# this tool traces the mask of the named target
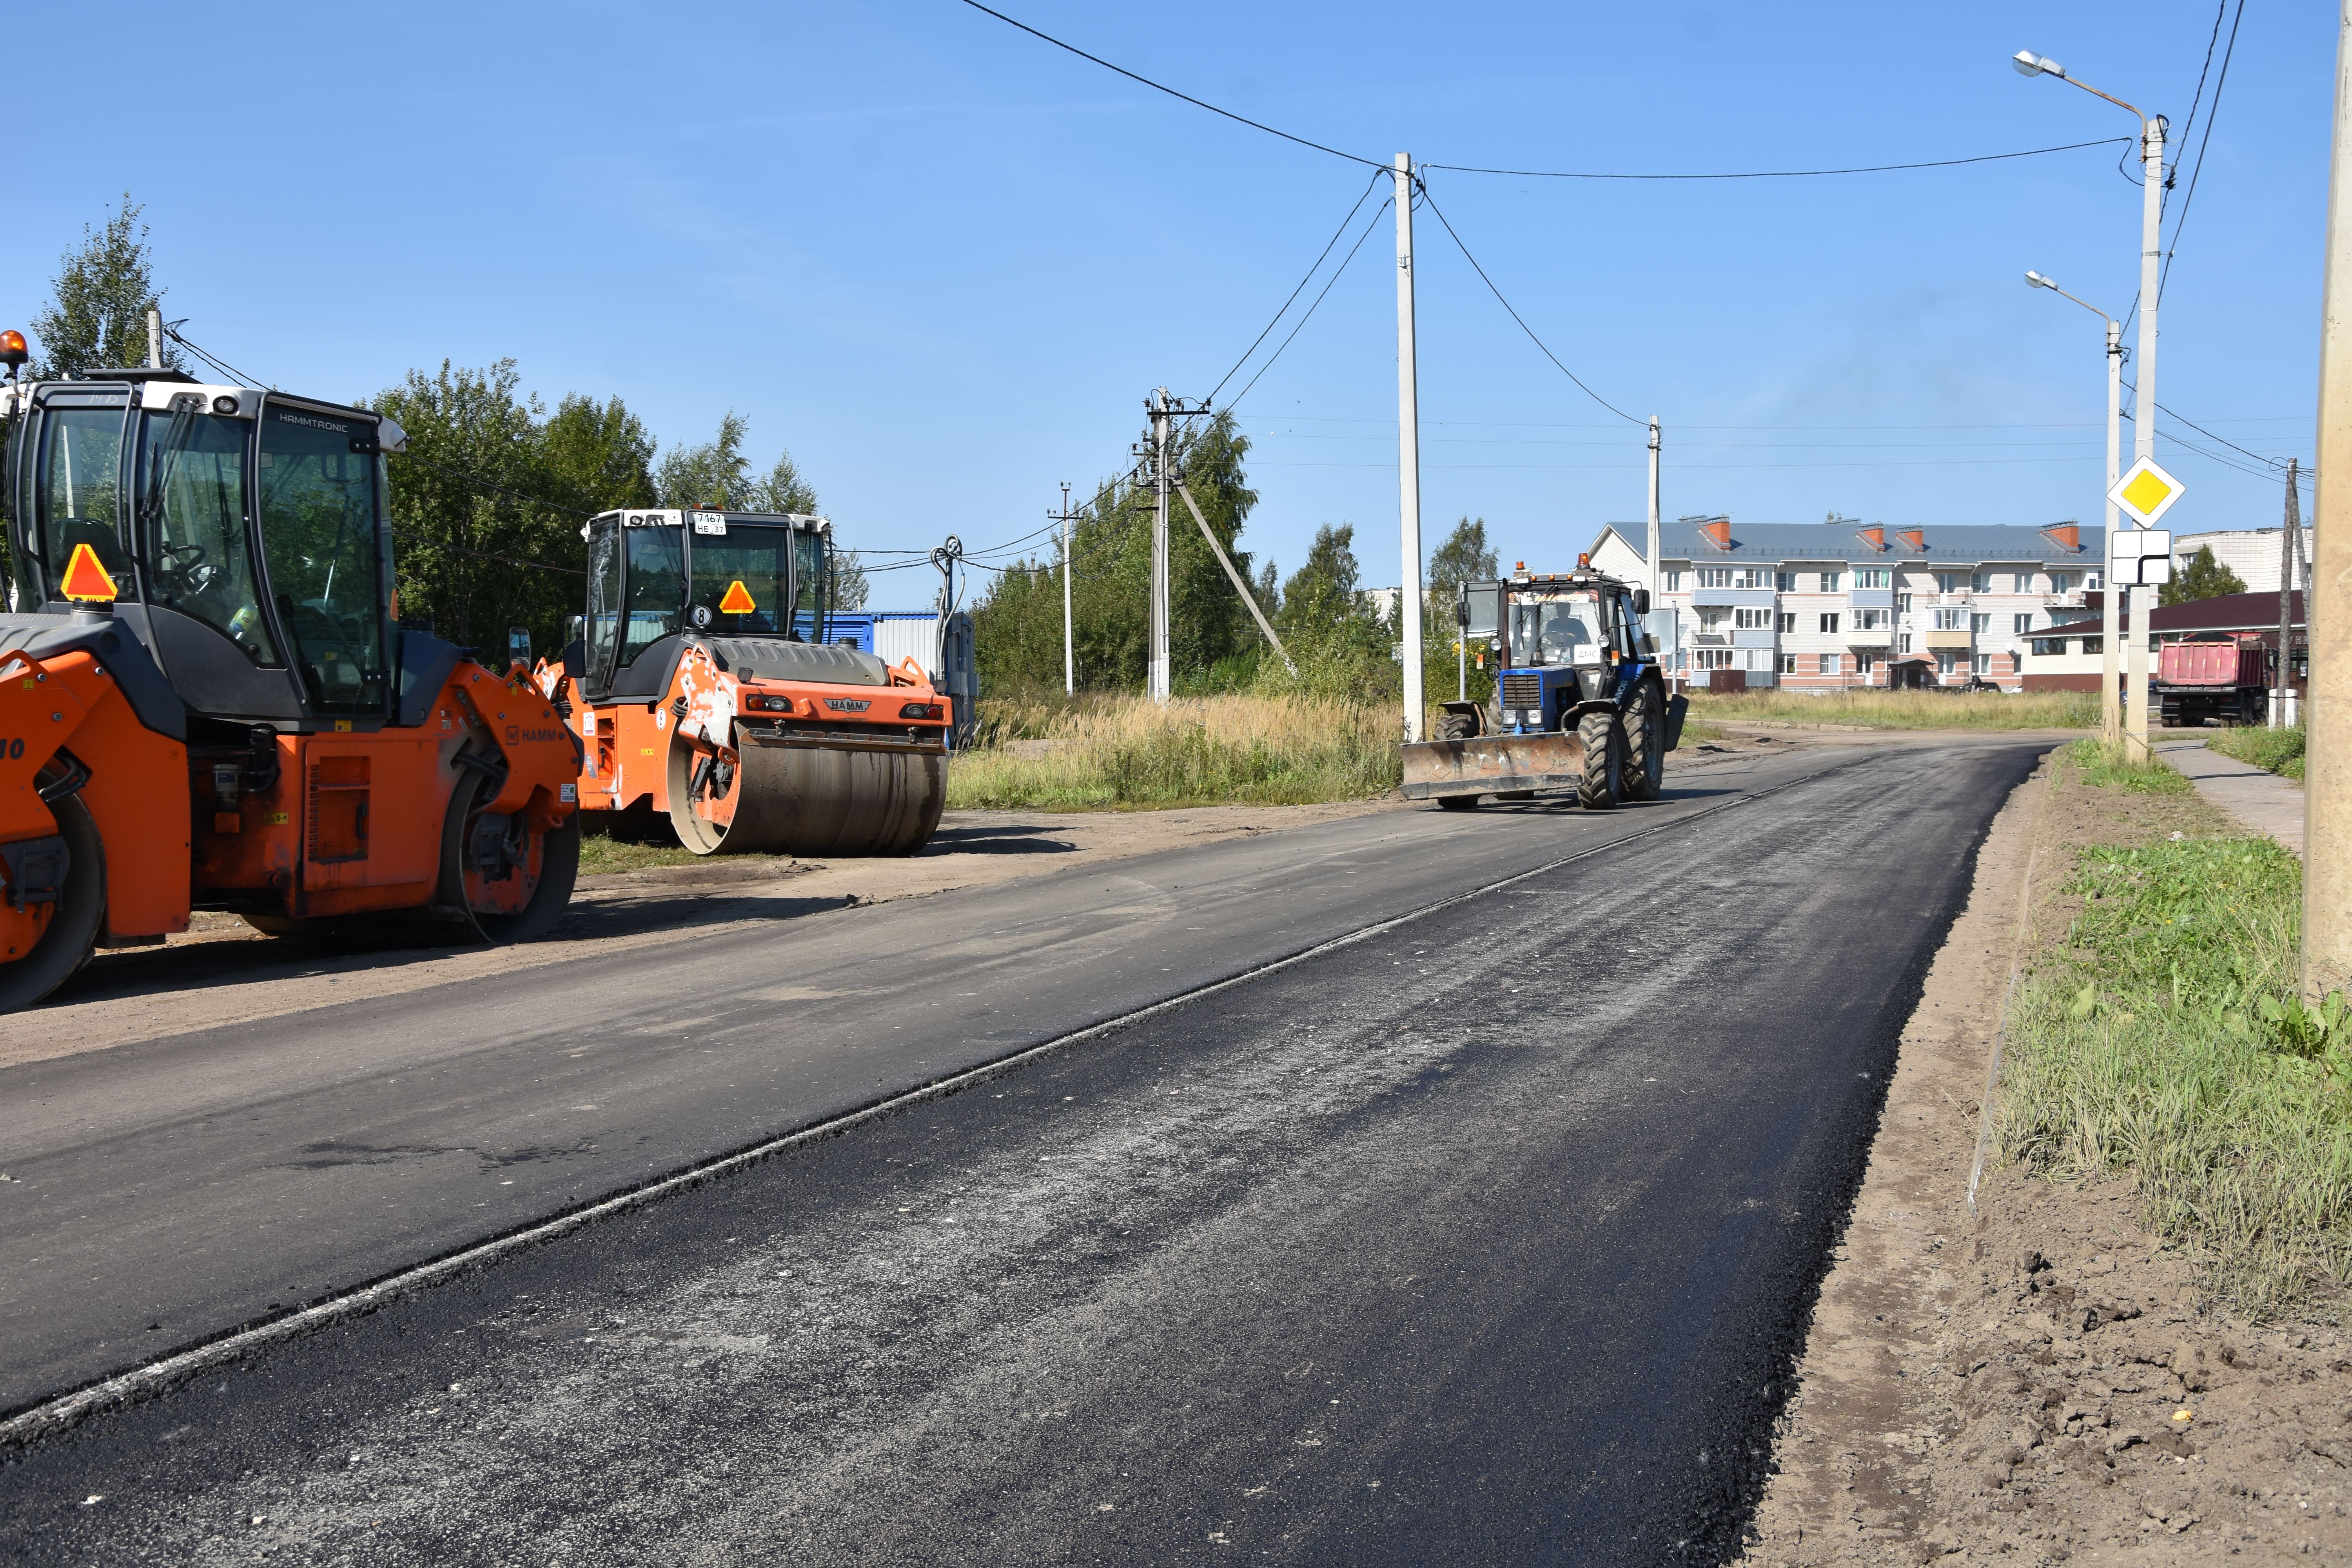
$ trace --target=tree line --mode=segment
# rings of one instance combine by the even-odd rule
[[[514,359],[464,368],[445,358],[436,371],[413,370],[396,385],[352,399],[351,405],[391,416],[407,433],[407,451],[388,460],[398,614],[464,645],[502,652],[509,626],[527,626],[540,649],[560,647],[568,618],[581,613],[585,585],[584,521],[595,513],[624,507],[700,507],[810,514],[821,511],[817,492],[787,453],[761,472],[747,453],[748,421],[730,411],[710,440],[663,447],[621,397],[567,394],[551,409],[523,389]],[[58,379],[148,363],[147,310],[163,301],[140,205],[129,196],[63,258],[47,302],[28,322],[33,378]],[[852,553],[836,556],[835,606],[862,606],[867,584]],[[162,355],[166,369],[194,370],[180,341],[167,336]]]

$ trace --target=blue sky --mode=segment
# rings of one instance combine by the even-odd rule
[[[256,375],[314,395],[362,398],[415,367],[513,357],[538,393],[621,393],[667,442],[705,439],[730,408],[747,416],[757,457],[788,446],[850,544],[925,548],[951,529],[980,548],[1030,533],[1060,493],[1122,468],[1150,387],[1207,394],[1291,290],[1365,184],[1368,170],[1213,118],[1043,45],[953,0],[871,0],[856,6],[131,7],[121,14],[157,80],[85,110],[43,107],[14,166],[0,315],[26,321],[67,247],[126,189],[143,203],[170,310],[194,341]],[[1531,327],[1603,398],[1667,424],[1666,514],[1725,511],[1753,521],[2041,522],[2100,516],[2105,374],[2096,320],[2021,279],[2027,267],[2119,313],[2136,290],[2138,196],[2107,149],[1919,173],[1811,180],[1601,184],[1433,172],[1431,194]],[[2116,94],[2185,121],[2215,19],[2210,4],[1748,6],[1130,5],[1006,0],[998,8],[1133,69],[1305,137],[1377,160],[1636,173],[1797,168],[1956,157],[2130,134],[2129,117],[2057,80],[2019,78],[2007,56],[2031,47]],[[2259,453],[2310,458],[2334,36],[2332,6],[2249,6],[2163,306],[2158,395],[2168,407]],[[1508,558],[1560,565],[1606,521],[1642,514],[1641,433],[1591,402],[1537,353],[1424,209],[1418,218],[1424,529],[1483,514]],[[1397,580],[1393,240],[1386,220],[1240,409],[1261,502],[1243,543],[1293,566],[1319,522],[1355,522],[1368,582]],[[2158,454],[2190,487],[2170,520],[2181,530],[2274,523],[2281,487],[2167,445]],[[15,13],[18,60],[70,59],[97,43],[88,10],[50,6]]]

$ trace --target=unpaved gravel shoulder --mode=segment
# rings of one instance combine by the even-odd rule
[[[2336,1330],[2312,1324],[2251,1325],[2202,1302],[2191,1259],[2138,1226],[2130,1182],[2076,1187],[1990,1168],[1971,1220],[1965,1201],[1990,1047],[2001,1009],[2027,864],[2032,862],[2028,941],[2054,942],[2067,928],[2062,889],[2080,846],[2229,828],[2202,799],[2049,785],[2045,769],[2012,795],[1979,854],[1970,903],[1936,959],[1901,1051],[1862,1191],[1820,1300],[1768,1485],[1741,1561],[1757,1566],[1950,1563],[2191,1564],[2222,1561],[2352,1561],[2352,1344]]]

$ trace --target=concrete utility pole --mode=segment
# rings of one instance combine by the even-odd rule
[[[1410,155],[1400,152],[1394,160],[1395,205],[1397,216],[1400,509],[1402,573],[1400,603],[1405,742],[1423,741],[1424,699],[1422,630],[1422,561],[1418,468],[1417,392],[1412,208],[1414,182]]]
[[[1170,509],[1169,465],[1171,425],[1169,391],[1163,385],[1148,397],[1145,405],[1151,417],[1154,504],[1152,538],[1148,687],[1152,700],[1165,705],[1171,696],[1171,667]]]
[[[152,302],[145,311],[148,345],[147,368],[163,369],[163,327],[158,305]]]
[[[1661,427],[1659,418],[1654,416],[1648,422],[1648,473],[1647,552],[1648,587],[1654,608],[1661,592],[1661,516],[1660,495]]]
[[[2283,523],[2277,669],[2271,703],[2270,727],[2292,727],[2294,723],[2291,660],[2292,605],[2300,531],[2298,484],[2299,459],[2290,458],[2286,479]]]
[[[1074,542],[1073,527],[1075,519],[1068,504],[1070,486],[1065,481],[1061,486],[1063,499],[1061,511],[1048,515],[1062,524],[1062,591],[1065,627],[1065,673],[1066,695],[1075,694],[1075,679],[1072,570],[1074,563],[1073,549]]]
[[[2341,0],[2324,289],[2313,552],[2305,581],[2308,671],[2306,684],[2306,816],[2302,989],[2307,1000],[2352,987],[2352,0]]]

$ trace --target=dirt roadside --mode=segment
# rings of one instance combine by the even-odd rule
[[[2237,830],[2198,796],[2136,795],[2048,777],[2048,761],[2001,811],[1978,860],[1970,901],[1935,961],[1902,1047],[1864,1183],[1821,1297],[1744,1563],[1765,1567],[1927,1563],[2159,1564],[2352,1558],[2352,1345],[2336,1329],[2304,1322],[2253,1326],[2202,1301],[2191,1259],[2139,1227],[2129,1182],[2072,1187],[1990,1166],[1972,1218],[1965,1203],[1990,1049],[2004,997],[2029,860],[2032,942],[2063,940],[2070,910],[2063,888],[2080,846]]]

